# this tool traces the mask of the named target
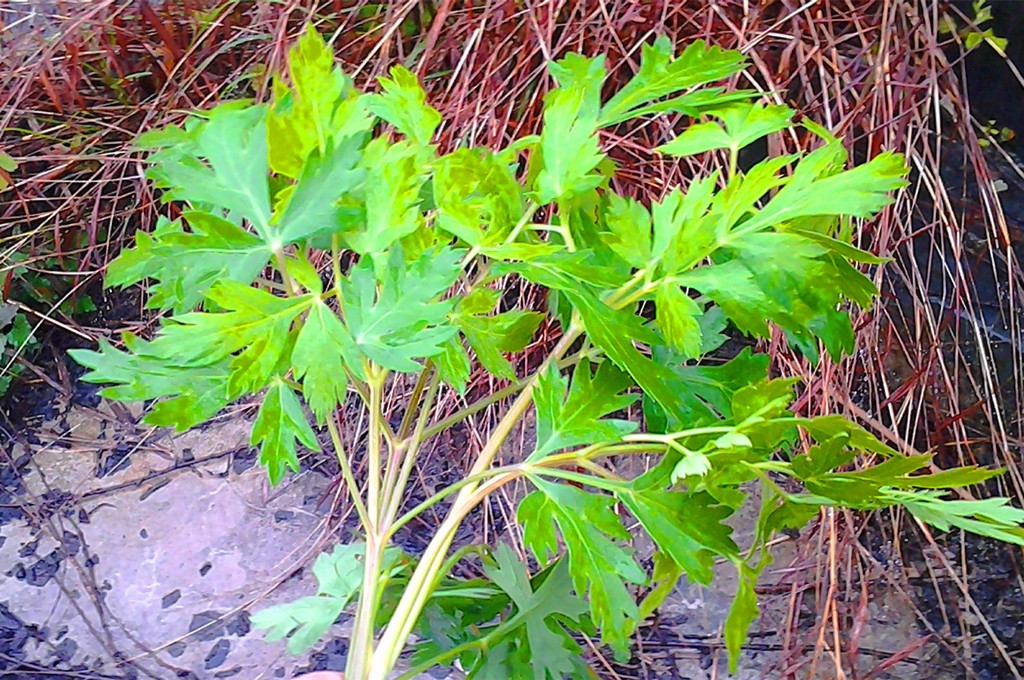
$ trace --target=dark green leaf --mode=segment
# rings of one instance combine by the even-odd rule
[[[549,288],[566,292],[580,288],[580,282],[604,288],[616,287],[624,282],[621,272],[594,264],[590,251],[579,251],[571,253],[567,251],[550,252],[546,249],[541,253],[526,253],[530,257],[523,262],[499,262],[492,269],[495,278],[510,273],[517,273],[532,282]],[[508,253],[509,259],[519,259],[518,255],[523,253]]]
[[[291,359],[296,378],[302,380],[303,395],[319,422],[323,422],[345,398],[347,383],[346,368],[358,377],[363,375],[361,358],[351,335],[331,309],[318,298],[313,304],[296,340]]]
[[[685,356],[696,357],[700,355],[703,339],[699,320],[703,312],[702,308],[688,295],[677,286],[666,280],[657,288],[655,300],[658,326],[669,345],[675,348]]]
[[[230,373],[230,360],[225,358],[207,365],[197,366],[181,366],[175,364],[173,356],[161,350],[159,344],[147,343],[127,333],[123,338],[129,353],[118,350],[101,337],[98,351],[74,349],[68,351],[73,360],[91,370],[82,377],[85,382],[114,384],[101,392],[102,396],[121,401],[141,401],[160,399],[146,417],[146,423],[161,426],[173,426],[179,431],[184,431],[213,417],[230,402],[228,383]]]
[[[516,376],[513,368],[503,354],[522,350],[530,341],[544,316],[536,312],[511,311],[492,316],[460,316],[455,319],[456,324],[462,332],[484,368],[497,377],[514,380]]]
[[[153,164],[148,173],[158,187],[165,189],[164,200],[188,202],[197,210],[212,208],[226,211],[230,220],[238,225],[244,217],[264,242],[271,243],[271,207],[268,178],[267,109],[263,106],[242,107],[235,103],[227,103],[210,110],[207,121],[201,123],[188,133],[189,143],[164,148],[148,160]]]
[[[508,595],[515,608],[513,616],[498,628],[503,629],[501,635],[488,634],[489,640],[498,640],[524,628],[535,680],[557,680],[571,676],[578,668],[579,647],[558,621],[564,618],[574,622],[587,611],[587,607],[571,591],[571,580],[565,560],[560,561],[536,589],[525,568],[506,544],[500,543],[495,553],[496,565],[485,567],[485,571],[492,581]]]
[[[498,290],[487,288],[477,288],[460,300],[451,319],[463,334],[484,368],[497,377],[512,380],[516,378],[513,368],[503,354],[520,351],[528,345],[544,315],[539,313],[515,310],[494,315],[490,314],[498,302],[501,294]]]
[[[667,412],[681,419],[686,408],[678,393],[670,387],[674,381],[672,372],[640,352],[634,345],[634,339],[649,337],[649,332],[641,326],[638,317],[625,310],[613,310],[602,302],[583,291],[566,291],[567,296],[579,314],[591,340],[607,353],[608,358],[620,368],[630,374],[638,385]]]
[[[361,543],[338,544],[331,553],[320,553],[311,569],[318,582],[317,594],[288,603],[263,609],[252,616],[252,625],[258,629],[266,629],[266,640],[273,641],[288,638],[287,650],[292,654],[301,654],[320,641],[362,587],[363,569],[362,559],[365,552],[365,544]],[[397,551],[390,548],[384,564],[393,563]]]
[[[346,137],[330,143],[323,154],[312,152],[305,164],[297,184],[293,187],[284,210],[275,216],[277,231],[276,239],[283,245],[289,244],[340,231],[344,227],[343,216],[347,209],[338,204],[342,196],[362,186],[366,173],[364,169],[357,166],[362,154],[364,135]]]
[[[829,254],[815,242],[796,234],[780,233],[746,233],[718,253],[715,265],[700,268],[677,276],[678,281],[711,297],[741,331],[767,338],[770,321],[779,325],[800,350],[814,360],[817,356],[816,338],[820,338],[834,359],[853,349],[853,330],[848,315],[836,310],[843,298],[844,280],[864,278],[852,268],[837,268]]]
[[[667,491],[650,485],[644,476],[616,495],[640,523],[658,547],[663,552],[685,571],[688,577],[696,582],[707,585],[712,581],[714,559],[719,556],[738,560],[739,548],[731,538],[732,528],[722,523],[733,513],[731,509],[717,504],[707,493],[690,493]]]
[[[621,197],[611,192],[607,197],[607,205],[604,215],[605,226],[608,230],[604,237],[605,243],[626,262],[637,269],[649,266],[652,259],[651,232],[651,215],[636,199]]]
[[[753,353],[750,348],[745,348],[735,357],[723,365],[684,365],[685,358],[673,353],[666,348],[659,347],[654,350],[654,358],[672,371],[666,387],[677,395],[682,405],[682,417],[668,414],[660,407],[645,395],[645,413],[648,429],[661,432],[702,425],[724,418],[732,418],[732,398],[736,391],[765,377],[768,369],[768,359],[766,355]]]
[[[232,362],[232,375],[228,386],[234,396],[261,389],[276,370],[280,360],[291,347],[290,332],[294,320],[314,303],[314,296],[282,298],[261,290],[227,280],[221,280],[208,293],[207,298],[225,312],[196,312],[178,315],[162,329],[159,338],[181,365],[205,365],[228,357],[237,352]]]
[[[312,26],[307,26],[305,32],[289,52],[288,64],[292,85],[290,90],[279,78],[274,80],[274,102],[268,118],[269,163],[275,172],[291,178],[299,178],[307,160],[315,151],[323,155],[340,139],[369,131],[373,123],[351,81],[334,63],[334,54]]]
[[[974,501],[956,500],[946,500],[923,494],[912,496],[900,497],[900,500],[916,518],[943,531],[947,531],[953,526],[968,532],[1017,545],[1024,546],[1024,511],[1011,506],[1008,498],[992,498]]]
[[[388,262],[375,274],[371,258],[363,258],[353,269],[348,279],[342,285],[347,325],[359,349],[363,354],[383,367],[396,371],[415,372],[422,368],[417,360],[433,357],[444,351],[445,342],[458,331],[446,320],[453,303],[435,300],[453,284],[461,271],[458,265],[463,252],[448,248],[426,253],[413,263],[406,263],[400,248],[392,247]]]
[[[600,84],[604,77],[603,58],[586,59],[571,55],[551,66],[552,72],[556,77],[561,76],[560,87],[550,91],[545,97],[543,124],[539,147],[542,164],[536,179],[537,201],[542,204],[568,199],[595,188],[603,181],[603,177],[595,171],[604,158],[598,143],[597,102],[594,91],[599,94]]]
[[[729,656],[729,673],[736,673],[740,653],[746,641],[748,632],[759,613],[756,590],[757,572],[746,565],[741,563],[738,567],[739,571],[738,589],[728,614],[724,628],[724,635],[726,646]]]
[[[607,102],[601,110],[600,121],[601,126],[611,125],[650,112],[644,105],[657,99],[678,93],[689,88],[725,78],[741,70],[745,62],[745,57],[737,51],[729,51],[698,41],[691,43],[674,59],[671,41],[663,35],[652,44],[642,46],[641,65],[636,75]],[[664,110],[680,110],[693,115],[697,110],[715,102],[679,98]],[[703,90],[694,94],[708,92],[704,96],[712,99],[718,93],[714,90]]]
[[[362,163],[367,172],[365,190],[365,225],[357,231],[345,234],[345,238],[351,249],[361,254],[382,254],[398,240],[412,233],[424,223],[420,209],[421,190],[425,179],[419,148],[408,142],[389,143],[386,138],[376,138],[366,148]]]
[[[885,456],[898,456],[899,452],[883,443],[860,426],[838,415],[831,415],[807,419],[798,419],[794,422],[804,429],[817,441],[825,441],[841,436],[848,437],[849,446],[867,452],[879,454]]]
[[[683,574],[682,570],[675,561],[664,553],[659,551],[655,553],[653,558],[654,566],[650,581],[653,588],[644,598],[640,604],[640,620],[645,620],[657,611],[661,606],[675,590],[680,578]]]
[[[522,189],[508,166],[487,149],[460,149],[435,161],[432,185],[434,200],[438,208],[435,223],[437,227],[461,239],[471,247],[500,243],[511,231],[522,214]]]
[[[283,477],[286,467],[296,472],[299,470],[296,448],[296,441],[314,451],[319,451],[320,447],[297,398],[291,387],[280,378],[276,378],[271,384],[265,395],[253,425],[251,440],[253,446],[261,445],[260,462],[266,466],[271,484],[276,485]]]
[[[630,538],[612,507],[614,497],[589,493],[571,486],[551,482],[530,476],[537,489],[522,501],[517,512],[517,520],[524,525],[524,542],[543,564],[558,553],[559,542],[556,525],[568,552],[569,568],[576,591],[581,594],[588,593],[591,614],[604,639],[621,655],[625,655],[629,647],[628,639],[638,623],[638,608],[625,583],[643,583],[646,579],[645,574],[621,542]]]
[[[592,375],[589,361],[584,360],[577,364],[570,386],[554,365],[539,375],[533,394],[537,416],[536,430],[537,446],[527,460],[533,461],[557,450],[587,444],[621,441],[622,437],[636,430],[637,424],[626,420],[604,418],[609,414],[626,408],[636,401],[636,395],[621,394],[633,384],[628,376],[607,362],[598,365],[596,374]]]
[[[704,123],[692,125],[673,141],[661,146],[658,150],[669,155],[682,156],[697,154],[719,149],[730,149],[736,152],[763,137],[789,127],[795,111],[785,106],[766,106],[762,104],[742,102],[733,104],[716,111],[711,111],[711,115],[719,119],[722,123]]]
[[[893,202],[892,192],[905,186],[908,169],[902,155],[886,152],[878,155],[865,164],[836,174],[828,174],[838,154],[843,153],[839,142],[834,142],[812,152],[798,163],[790,181],[779,191],[757,215],[744,225],[744,230],[755,230],[804,217],[826,215],[843,215],[857,217],[870,217]]]

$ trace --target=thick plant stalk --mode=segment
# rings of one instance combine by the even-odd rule
[[[365,523],[366,549],[362,581],[346,667],[346,676],[352,678],[363,678],[367,672],[366,664],[373,652],[380,576],[380,565],[386,543],[380,539],[382,535],[380,524],[382,505],[380,498],[381,422],[381,406],[384,375],[375,371],[370,374],[368,407],[370,416],[368,438],[368,470],[367,511],[368,519]]]
[[[367,663],[372,657],[374,646],[375,621],[378,607],[378,586],[380,578],[380,565],[385,545],[381,543],[379,537],[368,532],[364,568],[363,586],[360,593],[346,665],[346,677],[355,679],[368,677]]]

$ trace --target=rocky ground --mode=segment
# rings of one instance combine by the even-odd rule
[[[278,489],[270,490],[247,445],[248,423],[232,418],[176,438],[122,421],[102,403],[92,407],[75,405],[64,415],[43,424],[9,451],[19,467],[5,470],[4,519],[0,532],[0,665],[0,677],[43,677],[42,669],[74,671],[87,677],[220,678],[290,677],[300,670],[341,667],[345,644],[333,639],[305,658],[290,658],[279,645],[268,645],[249,626],[250,611],[307,594],[312,580],[303,567],[312,549],[325,537],[324,508],[331,506],[327,477],[312,471],[299,475]]]
[[[304,471],[271,490],[248,445],[250,417],[243,409],[202,429],[176,436],[135,423],[139,413],[103,401],[89,388],[81,385],[72,401],[43,401],[6,446],[10,462],[0,476],[0,678],[25,680],[63,674],[81,678],[288,678],[309,670],[343,670],[346,650],[344,619],[311,652],[295,658],[287,654],[282,643],[268,643],[248,623],[252,611],[310,594],[315,586],[309,567],[318,551],[330,545],[344,519],[333,512],[332,471],[312,457],[304,461]],[[720,635],[733,587],[731,571],[724,568],[712,588],[680,587],[643,633],[635,660],[619,671],[621,677],[725,678],[725,659]],[[777,677],[781,668],[807,662],[809,677],[834,678],[834,664],[829,658],[795,660],[782,650],[795,648],[784,632],[790,617],[799,616],[811,649],[816,623],[812,599],[797,594],[819,566],[816,539],[783,542],[763,587],[764,614],[755,627],[738,679]],[[861,662],[869,670],[922,636],[907,604],[875,575]],[[943,678],[939,647],[931,641],[873,678]],[[414,551],[427,541],[422,529],[401,536],[405,548]],[[739,534],[753,530],[752,515],[735,519]],[[476,529],[469,527],[461,540],[470,539]]]

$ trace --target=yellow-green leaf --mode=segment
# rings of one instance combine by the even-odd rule
[[[420,145],[428,145],[442,119],[441,114],[426,103],[426,95],[414,74],[400,64],[391,69],[390,78],[384,77],[380,78],[380,83],[383,90],[381,94],[366,95],[364,99],[366,108],[382,119],[391,124],[409,139]]]

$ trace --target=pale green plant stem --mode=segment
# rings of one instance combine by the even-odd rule
[[[606,298],[605,302],[610,306],[618,308],[621,299],[631,292],[634,287],[645,281],[650,273],[648,269],[644,268],[637,271],[630,280],[613,293]]]
[[[442,522],[413,573],[393,614],[373,654],[366,680],[385,680],[395,665],[435,585],[446,554],[462,521],[492,490],[521,474],[521,471],[495,477],[478,487],[476,482],[467,482],[459,491],[446,519]],[[518,396],[493,432],[470,472],[469,478],[486,472],[506,439],[530,406],[536,377],[552,363],[558,361],[584,330],[575,322],[544,362],[522,388]],[[585,482],[598,487],[613,490],[619,483],[561,470],[548,470],[548,475],[568,480]],[[621,302],[630,289],[647,276],[638,272],[636,277],[609,297],[609,305],[618,308],[626,304]],[[675,443],[662,439],[631,441],[642,445]]]
[[[386,536],[388,540],[402,527],[426,510],[466,487],[499,475],[523,471],[527,467],[523,465],[513,465],[489,469],[477,474],[468,476],[436,493],[407,512],[390,524]]]
[[[512,475],[519,476],[531,473],[545,474],[549,469],[564,465],[579,464],[596,458],[617,455],[658,453],[664,450],[647,443],[638,444],[604,444],[594,445],[561,454],[550,455],[536,462],[490,468],[476,475],[469,476],[443,489],[411,509],[396,520],[389,524],[386,536],[388,540],[402,527],[426,510],[452,495],[464,487],[500,475]]]
[[[526,476],[534,475],[566,480],[590,486],[614,493],[619,492],[623,489],[624,480],[618,479],[606,479],[602,477],[597,477],[593,475],[584,474],[553,467],[532,467]]]
[[[415,458],[418,442],[409,437],[409,430],[412,426],[413,418],[416,413],[420,413],[420,419],[424,418],[424,411],[429,415],[437,390],[437,378],[432,363],[429,362],[419,374],[411,395],[406,401],[407,406],[397,433],[397,441],[389,447],[389,453],[385,476],[381,493],[381,511],[380,526],[385,527],[389,522],[387,516],[392,505],[392,498],[396,493],[396,484],[400,484],[400,472]],[[421,402],[428,381],[432,382],[427,399]],[[402,494],[400,489],[397,493]]]
[[[368,371],[369,401],[368,407],[369,415],[369,428],[367,446],[367,504],[370,514],[371,524],[367,529],[375,534],[380,518],[380,490],[381,480],[380,476],[382,463],[381,452],[382,429],[381,424],[383,419],[382,408],[382,396],[385,378],[384,372],[371,366]]]
[[[662,444],[644,443],[625,444],[619,443],[602,443],[593,445],[580,449],[560,454],[555,454],[547,456],[538,463],[540,465],[551,466],[572,463],[580,459],[593,460],[597,458],[620,455],[663,453]]]
[[[726,434],[734,431],[741,426],[713,426],[679,431],[664,434],[642,433],[626,435],[622,438],[624,442],[633,443],[654,443],[670,445],[679,439],[686,437],[719,434]]]
[[[735,177],[738,171],[738,161],[739,147],[734,145],[730,147],[729,160],[729,173],[728,177],[731,178]]]
[[[395,664],[428,598],[441,566],[457,530],[463,519],[477,505],[476,484],[468,484],[460,490],[446,518],[439,527],[412,575],[373,655],[367,680],[385,680]],[[478,474],[486,469],[529,406],[532,390],[527,388],[518,397],[490,437],[471,471],[470,476]]]
[[[662,279],[655,282],[647,283],[643,286],[621,300],[617,303],[616,308],[621,309],[636,302],[655,291],[664,279]]]
[[[566,202],[560,200],[558,203],[558,212],[559,220],[561,224],[560,228],[555,229],[562,237],[565,243],[567,249],[570,253],[576,251],[576,247],[569,222],[570,211],[567,206]]]
[[[367,529],[363,582],[359,595],[358,604],[351,637],[346,667],[346,677],[356,680],[369,677],[371,659],[373,655],[375,638],[375,623],[378,607],[378,599],[380,584],[380,565],[386,543],[376,535],[376,530]]]
[[[373,655],[366,680],[385,680],[397,661],[432,591],[446,554],[464,517],[482,501],[502,478],[494,478],[480,487],[469,483],[460,490],[447,516],[438,529],[413,573]],[[469,476],[480,474],[490,467],[505,441],[529,408],[536,379],[549,365],[563,356],[584,330],[574,322],[513,403],[509,410],[497,425],[470,471]],[[349,679],[362,680],[362,676]],[[482,496],[477,493],[485,490]]]
[[[433,593],[443,583],[445,575],[450,573],[454,570],[455,566],[469,555],[474,554],[481,556],[490,554],[490,547],[486,545],[476,544],[470,544],[456,550],[447,559],[438,572],[435,588],[431,589]]]
[[[381,417],[381,397],[385,372],[375,375],[371,368],[367,380],[368,390],[356,380],[356,385],[370,413],[370,431],[368,451],[367,512],[368,523],[364,523],[367,535],[367,555],[364,567],[364,581],[354,626],[347,675],[354,680],[370,677],[375,671],[368,666],[376,656],[373,651],[375,617],[378,601],[379,563],[388,540],[393,533],[388,527],[400,509],[401,497],[407,484],[421,442],[445,428],[427,430],[426,425],[439,385],[439,376],[434,372],[428,391],[428,398],[419,410],[420,415],[414,435],[410,438],[405,436],[409,426],[411,410],[405,414],[398,433],[394,433]],[[380,489],[380,441],[382,436],[387,440],[391,458],[384,489]],[[513,242],[529,223],[539,206],[531,203],[504,243]],[[339,287],[341,279],[339,245],[336,238],[332,245],[332,264],[339,304],[344,305]],[[463,260],[463,268],[476,258],[481,249],[474,246]],[[507,432],[499,439],[484,468],[492,462],[497,449],[507,436]],[[414,394],[421,394],[426,368],[414,388]],[[408,636],[406,631],[389,669],[395,662]],[[455,529],[463,518],[479,501],[475,501],[454,523]],[[520,416],[530,402],[528,392],[520,410]],[[426,584],[427,595],[432,591],[436,579]],[[455,536],[453,531],[442,551],[441,557]],[[473,282],[473,287],[486,276],[485,270]],[[497,398],[480,405],[475,411],[485,408]],[[392,476],[401,462],[397,479]],[[422,607],[422,602],[415,612],[417,617]],[[572,341],[564,345],[563,354]],[[513,425],[518,418],[508,421]]]
[[[521,391],[529,383],[529,379],[524,379],[480,399],[466,407],[426,428],[423,434],[423,439],[428,439],[452,427],[460,422],[485,409],[489,406]]]
[[[424,441],[431,438],[490,406],[507,398],[519,392],[527,386],[532,379],[532,375],[508,386],[476,401],[466,407],[426,428],[421,436]],[[587,356],[588,352],[579,352],[570,357],[562,359],[557,362],[559,369],[573,366]]]
[[[581,457],[577,459],[576,463],[579,467],[589,471],[596,476],[613,481],[624,481],[622,478],[610,471],[602,467],[590,459]]]
[[[382,524],[383,530],[390,526],[400,510],[402,500],[420,448],[425,440],[423,433],[438,393],[440,385],[440,377],[436,372],[430,382],[413,434],[409,440],[409,445],[401,462],[401,468],[398,478],[387,492],[386,501],[387,505]]]
[[[282,249],[276,248],[273,252],[276,259],[277,266],[287,291],[293,295],[298,295],[299,291],[287,270],[285,255]]]
[[[558,362],[583,331],[575,321],[539,369],[521,385],[510,386],[508,392],[490,395],[456,415],[426,429],[423,410],[417,427],[418,433],[411,439],[417,448],[422,441],[518,390],[519,395],[493,432],[466,479],[458,485],[458,494],[445,520],[439,527],[412,575],[363,675],[351,675],[352,680],[385,680],[397,661],[406,642],[435,586],[447,552],[463,519],[495,489],[524,473],[522,468],[493,475],[485,475],[504,442],[530,406],[536,377],[553,362]],[[377,514],[381,522],[379,538],[386,541],[396,529],[445,496],[434,497],[404,516],[390,527],[397,513],[396,498],[400,503],[400,490],[408,482],[404,468],[400,480],[389,490],[391,502],[385,514]],[[615,480],[605,480],[566,471],[545,469],[545,473],[556,478],[586,482],[612,491],[619,483]],[[632,280],[609,297],[608,304],[617,308],[627,304],[622,301],[629,291],[647,277],[647,271],[640,271]],[[527,224],[536,208],[531,208],[512,232],[516,236]],[[641,447],[670,442],[645,440],[632,443]],[[411,458],[406,454],[403,467],[411,471]],[[479,250],[474,248],[469,255],[475,257]]]
[[[517,223],[509,234],[504,240],[504,244],[513,243],[523,230],[530,222],[540,206],[531,202]],[[479,246],[475,246],[470,249],[461,262],[460,269],[465,269],[480,253],[481,249]]]
[[[413,422],[414,415],[425,410],[420,406],[420,400],[429,380],[435,373],[433,362],[428,360],[422,371],[419,374],[411,394],[407,401],[409,405],[404,412],[397,434],[399,440],[403,440],[407,438]]]
[[[355,480],[348,457],[341,438],[339,429],[335,421],[336,412],[326,419],[327,425],[337,457],[343,478],[348,490],[350,498],[363,526],[368,526],[370,518]]]
[[[375,639],[375,629],[380,583],[380,569],[386,542],[382,539],[380,529],[381,512],[380,487],[382,427],[382,395],[387,372],[371,364],[366,368],[369,393],[369,421],[367,445],[367,490],[365,530],[366,544],[363,568],[363,581],[359,596],[346,667],[346,676],[355,679],[366,677],[369,670],[368,664],[373,654]]]
[[[344,316],[345,311],[344,304],[344,299],[340,288],[343,277],[340,264],[341,248],[339,236],[336,234],[332,236],[332,246],[331,257],[333,281],[334,286],[333,291],[338,302],[340,312]]]

